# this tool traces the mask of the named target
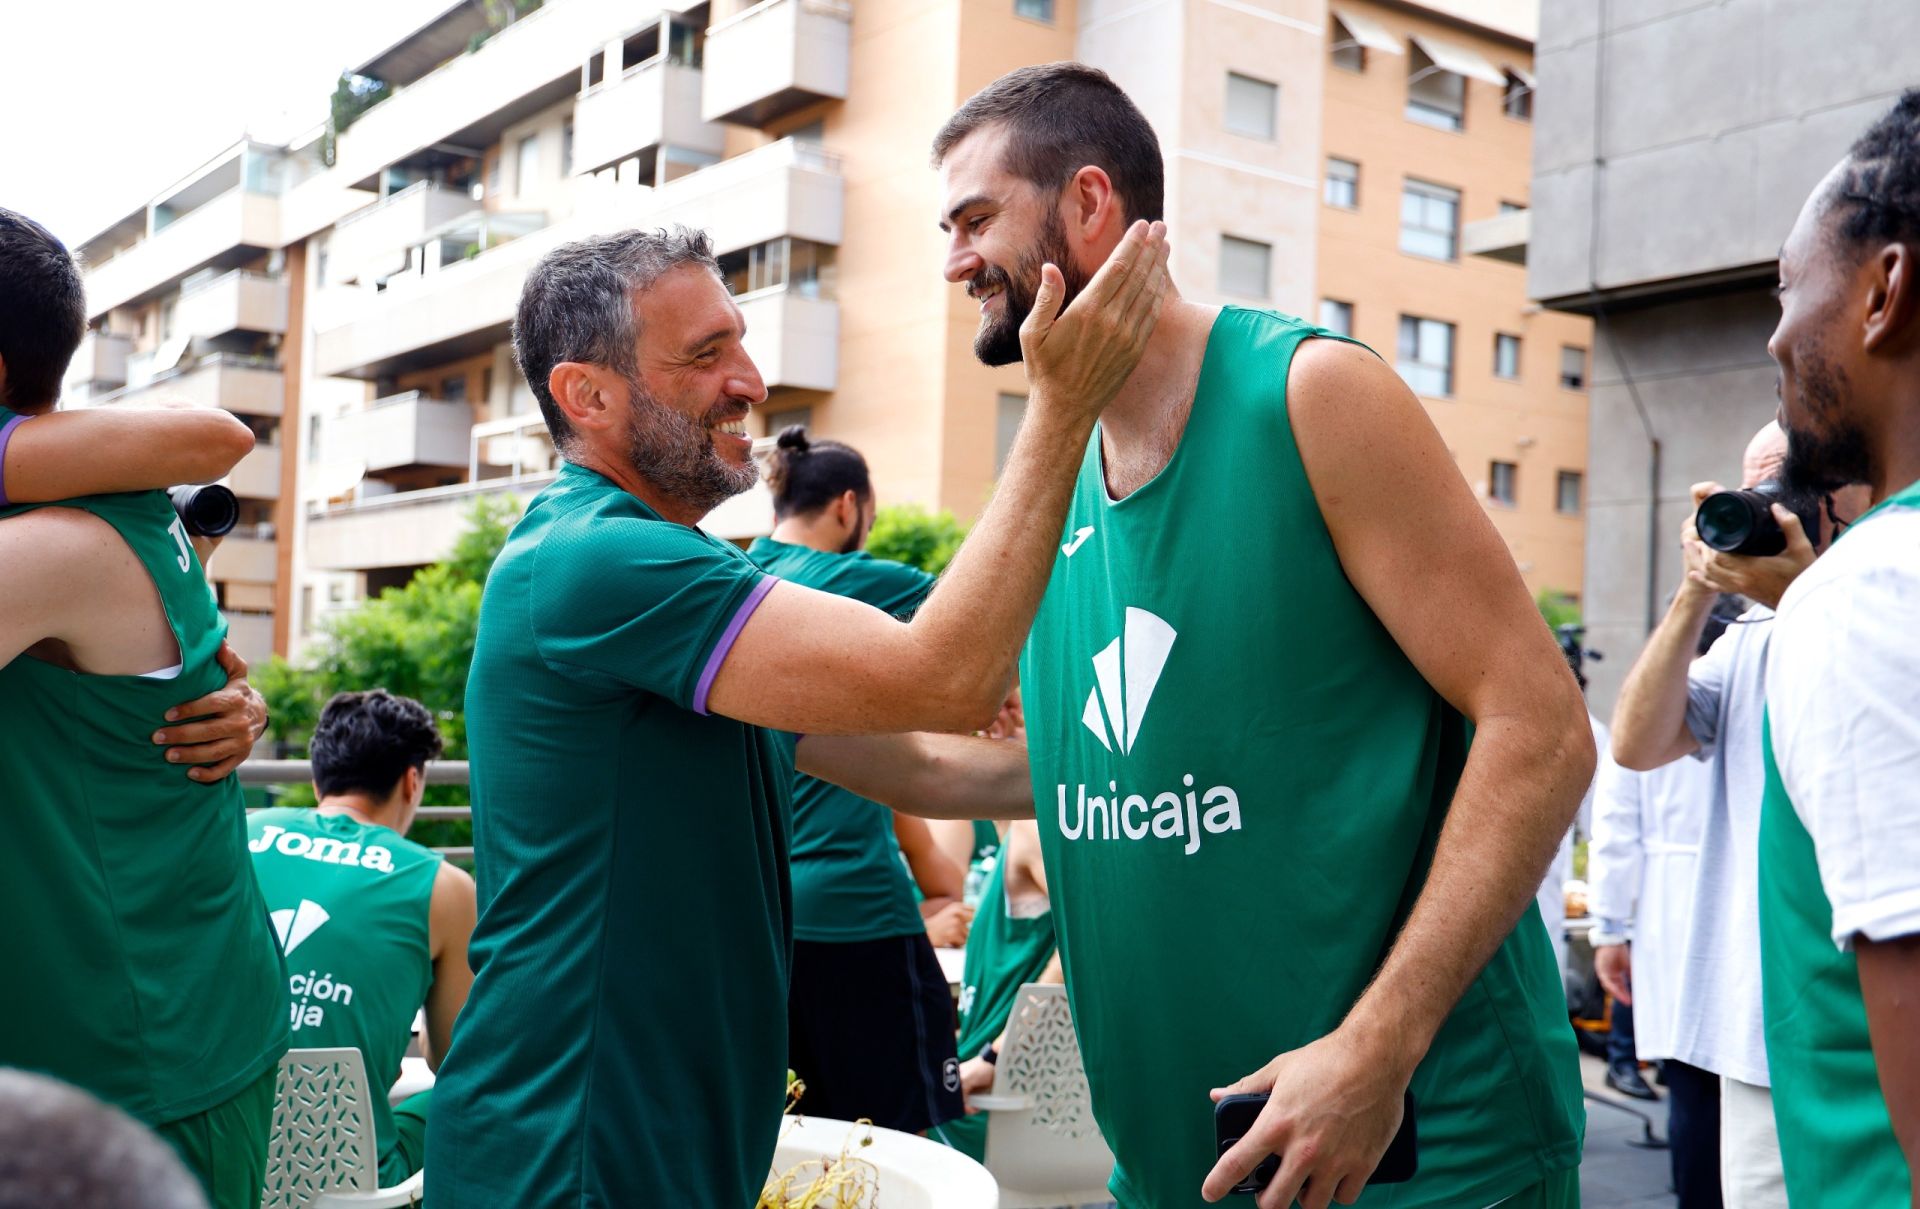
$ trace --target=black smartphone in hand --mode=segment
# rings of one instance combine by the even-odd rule
[[[1368,1185],[1407,1182],[1417,1173],[1417,1137],[1415,1100],[1409,1091],[1405,1096],[1402,1124],[1368,1181]],[[1215,1105],[1217,1147],[1216,1157],[1223,1155],[1252,1129],[1270,1097],[1267,1093],[1228,1095]],[[1243,1180],[1230,1191],[1235,1194],[1258,1194],[1278,1175],[1281,1160],[1279,1155],[1269,1155]]]

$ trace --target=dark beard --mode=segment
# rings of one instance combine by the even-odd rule
[[[741,467],[728,466],[714,449],[707,424],[732,410],[731,404],[718,404],[697,421],[655,401],[635,377],[628,378],[631,402],[627,457],[634,471],[668,498],[707,513],[730,497],[750,489],[758,479],[758,466],[751,458]]]
[[[1817,349],[1802,355],[1801,394],[1806,410],[1825,430],[1816,432],[1811,423],[1805,428],[1787,428],[1788,450],[1779,478],[1789,490],[1822,497],[1849,484],[1872,481],[1870,459],[1865,434],[1847,412],[1846,403],[1850,393],[1845,372],[1825,359]]]
[[[1043,265],[1050,262],[1061,270],[1067,291],[1060,308],[1064,310],[1085,287],[1089,278],[1074,268],[1063,225],[1057,213],[1049,210],[1036,245],[1020,258],[1012,275],[994,265],[985,268],[968,282],[970,295],[984,288],[1002,288],[1006,302],[998,318],[984,317],[974,342],[976,357],[985,365],[1000,366],[1023,360],[1019,331],[1033,308]]]

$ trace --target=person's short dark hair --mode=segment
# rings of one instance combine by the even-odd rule
[[[1846,164],[1828,201],[1829,209],[1840,210],[1835,229],[1841,238],[1854,245],[1877,241],[1920,244],[1920,89],[1909,89],[1849,150]]]
[[[804,426],[794,424],[781,431],[769,459],[767,479],[777,519],[813,515],[851,489],[862,500],[872,499],[873,491],[868,466],[863,456],[849,445],[833,440],[810,440]]]
[[[721,275],[708,233],[678,226],[658,231],[629,230],[563,244],[546,254],[525,278],[511,333],[517,362],[537,400],[553,440],[563,454],[569,453],[574,437],[572,426],[551,395],[548,380],[554,367],[567,361],[602,365],[635,382],[639,376],[634,347],[639,334],[633,311],[633,297],[648,290],[663,274],[683,264],[697,264]]]
[[[1164,218],[1164,165],[1156,133],[1136,105],[1101,69],[1068,61],[1023,67],[1007,73],[965,102],[937,133],[933,145],[934,164],[939,165],[957,144],[979,129],[998,125],[1009,131],[1004,169],[1044,190],[1061,190],[1084,165],[1100,167],[1111,180],[1128,222]]]
[[[440,754],[444,745],[431,714],[420,702],[379,689],[336,694],[323,709],[309,746],[315,788],[323,796],[358,792],[382,800],[392,793],[408,769],[420,768]]]
[[[0,361],[4,362],[5,378],[0,387],[0,404],[17,411],[38,411],[57,402],[65,372],[87,329],[87,313],[84,284],[78,266],[64,245],[41,225],[15,212],[0,207]]]
[[[129,1115],[81,1090],[46,1076],[13,1069],[0,1069],[0,1209],[207,1209],[200,1186],[171,1148]]]

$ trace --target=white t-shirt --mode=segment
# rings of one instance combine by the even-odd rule
[[[1767,694],[1773,749],[1785,788],[1814,843],[1821,879],[1833,910],[1832,938],[1844,950],[1858,934],[1877,941],[1920,933],[1920,508],[1894,506],[1861,521],[1792,584],[1781,603],[1771,644]]]

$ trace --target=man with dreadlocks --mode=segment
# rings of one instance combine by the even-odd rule
[[[1789,439],[1787,481],[1817,491],[1855,480],[1869,483],[1875,505],[1785,592],[1774,625],[1767,685],[1766,785],[1760,836],[1760,912],[1767,1049],[1789,1202],[1861,1209],[1906,1209],[1920,1198],[1920,1032],[1911,1008],[1920,997],[1920,610],[1920,222],[1920,90],[1913,90],[1871,128],[1813,191],[1782,249],[1779,264],[1781,319],[1768,347],[1779,367],[1780,419]]]

